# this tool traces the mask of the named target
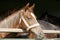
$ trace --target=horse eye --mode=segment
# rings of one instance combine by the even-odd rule
[[[32,18],[28,17],[29,20],[32,20]]]
[[[32,18],[27,18],[30,19]]]

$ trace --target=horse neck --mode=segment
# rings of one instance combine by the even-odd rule
[[[19,16],[19,12],[20,11],[16,12],[13,14],[9,16],[2,21],[0,23],[0,28],[15,28],[15,26],[19,23],[20,15]]]

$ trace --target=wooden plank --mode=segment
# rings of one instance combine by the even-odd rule
[[[12,28],[0,28],[0,32],[23,32],[23,30],[22,29]],[[43,30],[44,33],[53,33],[60,34],[60,30]]]
[[[0,32],[23,32],[23,30],[22,29],[12,28],[0,28]]]
[[[44,33],[53,33],[60,34],[60,30],[43,30]]]
[[[36,40],[34,39],[29,39],[27,38],[28,39],[24,38],[26,39],[22,38],[24,39],[20,38],[1,38],[0,40]]]

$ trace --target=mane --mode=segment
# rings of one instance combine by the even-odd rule
[[[18,24],[19,18],[20,18],[19,13],[20,9],[18,12],[18,10],[14,10],[9,13],[13,13],[12,14],[5,18],[1,21],[0,22],[0,28],[13,28],[11,27],[15,28],[13,27]]]

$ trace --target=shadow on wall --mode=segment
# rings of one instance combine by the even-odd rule
[[[11,11],[17,10],[22,8],[28,3],[26,1],[22,0],[6,0],[2,1],[2,0],[0,2],[0,20],[1,20],[10,15],[11,13]]]
[[[43,7],[43,4],[45,4],[42,0],[3,0],[5,1],[0,1],[0,18],[2,18],[2,19],[10,15],[11,13],[10,12],[11,10],[20,9],[24,7],[27,3],[30,3],[31,6],[34,2],[35,4],[34,13],[36,14],[37,18],[41,17],[43,10],[44,7],[45,9],[45,5]]]

